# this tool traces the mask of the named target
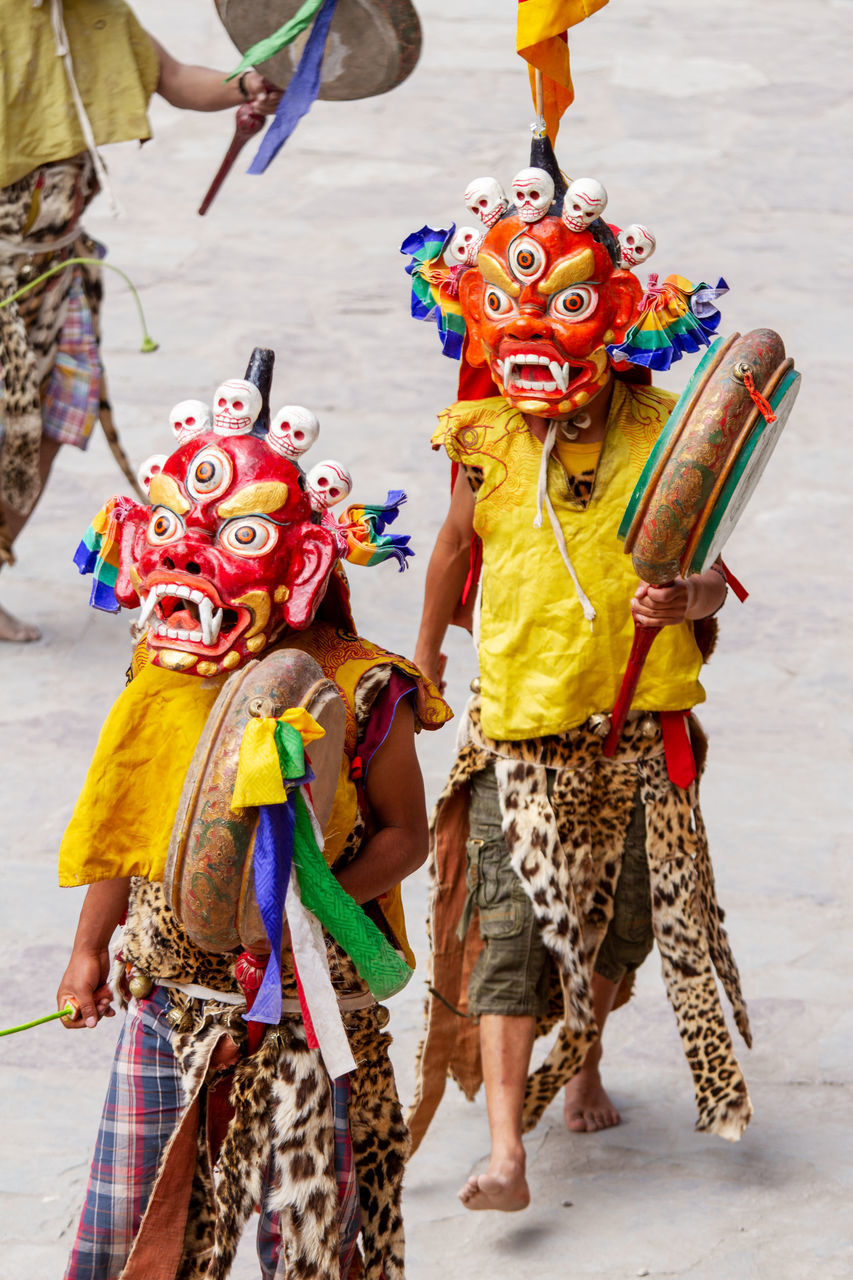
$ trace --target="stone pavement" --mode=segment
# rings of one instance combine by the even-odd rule
[[[805,377],[799,404],[756,496],[728,547],[728,560],[753,593],[746,604],[728,603],[721,642],[707,674],[711,758],[703,795],[718,881],[753,1020],[756,1049],[743,1055],[757,1114],[739,1146],[695,1134],[690,1081],[654,960],[644,967],[637,997],[607,1028],[607,1079],[625,1122],[601,1136],[567,1135],[554,1105],[527,1142],[533,1207],[514,1217],[465,1213],[454,1191],[489,1148],[485,1112],[451,1090],[409,1172],[406,1210],[410,1280],[515,1276],[624,1278],[643,1275],[713,1280],[839,1280],[852,1274],[850,1121],[853,1062],[850,834],[849,562],[851,445],[841,398],[848,347],[850,152],[850,1],[616,0],[571,36],[578,101],[566,118],[557,149],[568,173],[597,175],[608,187],[613,220],[647,222],[658,236],[656,270],[730,282],[722,329],[778,328]],[[493,172],[505,185],[525,162],[531,112],[525,74],[515,55],[510,4],[419,0],[425,38],[420,67],[392,96],[348,105],[319,103],[263,179],[234,174],[204,221],[194,211],[231,135],[228,117],[183,116],[156,102],[152,144],[114,148],[109,160],[125,218],[94,208],[87,224],[139,286],[159,352],[141,356],[132,302],[121,284],[108,279],[106,353],[118,423],[134,462],[169,446],[165,413],[178,398],[209,395],[220,379],[240,373],[255,343],[278,349],[277,400],[311,404],[323,423],[322,453],[347,460],[366,499],[401,484],[410,494],[402,519],[419,554],[410,572],[352,570],[356,609],[363,631],[402,651],[412,651],[428,553],[447,499],[447,466],[426,445],[436,410],[453,398],[455,373],[430,328],[407,321],[408,292],[397,244],[422,222],[468,221],[460,196],[471,176]],[[106,711],[121,686],[128,655],[127,619],[92,613],[69,558],[92,513],[121,483],[100,437],[85,457],[67,449],[2,588],[4,602],[43,627],[43,643],[0,652],[3,868],[0,1027],[51,1009],[81,899],[55,887],[55,852]],[[116,1024],[71,1037],[53,1025],[3,1040],[0,1050],[0,1280],[61,1276],[82,1193]],[[210,7],[148,0],[139,15],[178,57],[230,67],[235,57]],[[425,968],[392,1004],[401,1091],[410,1098]],[[449,698],[460,707],[474,664],[467,637],[449,641]],[[452,729],[420,742],[432,798],[452,756]],[[408,909],[423,960],[424,873],[407,887]],[[238,1280],[258,1276],[248,1240],[234,1271]],[[663,381],[679,388],[694,364],[687,359]]]

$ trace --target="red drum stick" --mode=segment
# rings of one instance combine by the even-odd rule
[[[205,215],[240,152],[251,137],[263,128],[265,121],[264,116],[255,111],[249,104],[243,104],[237,109],[235,133],[227,152],[198,210],[200,217]]]
[[[611,758],[616,751],[646,658],[655,639],[663,628],[638,624],[635,620],[633,641],[618,697],[611,715],[611,726],[602,748],[603,755]],[[671,586],[673,582],[654,584],[660,587]]]

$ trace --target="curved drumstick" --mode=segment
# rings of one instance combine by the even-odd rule
[[[612,757],[616,750],[648,652],[663,627],[638,624],[635,619],[632,645],[619,693],[611,715],[611,726],[603,745],[602,751],[605,756]],[[654,585],[662,588],[674,585],[671,581]]]
[[[198,210],[199,216],[204,216],[214,199],[225,178],[232,167],[239,153],[251,137],[255,135],[263,126],[265,121],[264,116],[256,111],[248,104],[243,104],[237,109],[235,133],[231,143],[221,164]]]

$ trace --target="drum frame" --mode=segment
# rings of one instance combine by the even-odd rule
[[[217,954],[243,947],[262,955],[270,949],[254,894],[254,846],[258,815],[256,806],[232,812],[230,805],[242,737],[250,717],[277,717],[292,705],[304,707],[322,721],[327,734],[311,746],[316,778],[312,786],[312,799],[318,823],[324,830],[331,814],[344,753],[346,710],[336,685],[324,675],[318,663],[302,650],[279,649],[240,668],[224,682],[195,750],[183,790],[170,843],[164,879],[167,899],[195,945]],[[285,686],[288,663],[304,682],[296,702],[291,702]]]

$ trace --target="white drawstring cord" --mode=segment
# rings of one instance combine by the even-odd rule
[[[107,199],[111,212],[117,216],[120,211],[104,164],[97,149],[94,133],[77,85],[62,13],[62,0],[51,0],[51,17],[57,49],[57,55],[63,59],[74,104],[88,150],[91,154],[96,174],[102,191]],[[34,0],[34,7],[41,7],[42,0]]]
[[[543,447],[537,487],[537,512],[534,522],[534,528],[541,529],[543,522],[542,507],[547,511],[557,545],[564,563],[571,577],[585,617],[590,624],[590,629],[597,615],[594,607],[582,587],[569,555],[563,531],[547,491],[547,475],[548,463],[556,441],[557,423],[553,419],[549,425],[548,432]]]

